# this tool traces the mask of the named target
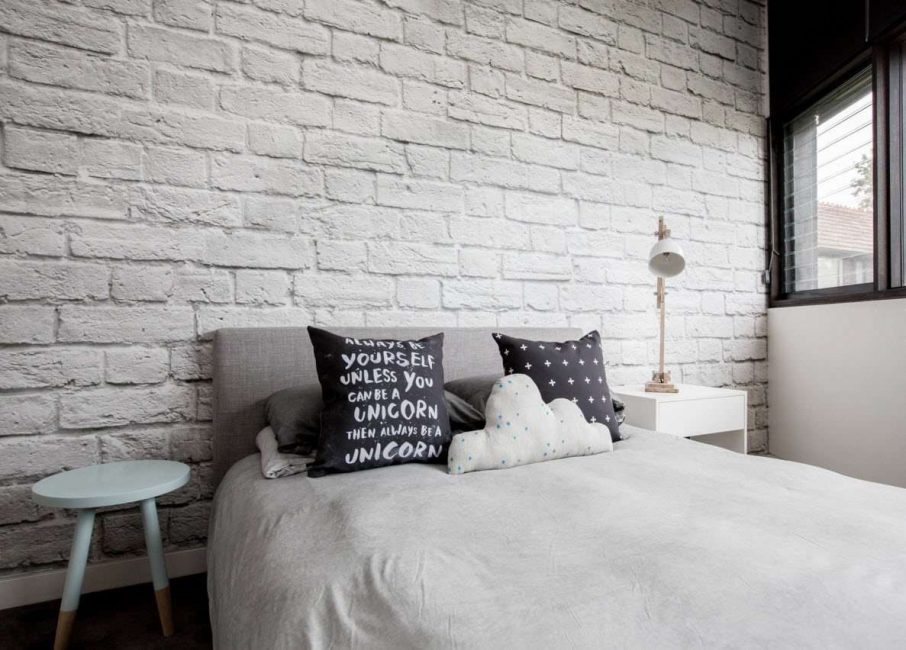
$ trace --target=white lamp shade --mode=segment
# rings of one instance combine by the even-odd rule
[[[666,238],[658,241],[650,250],[648,265],[650,272],[656,276],[666,278],[673,277],[679,274],[684,270],[685,264],[684,254],[681,247],[673,239]]]

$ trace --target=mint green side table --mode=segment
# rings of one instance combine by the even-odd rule
[[[184,486],[190,478],[190,468],[181,462],[157,460],[138,460],[95,465],[64,472],[45,478],[32,487],[34,501],[41,505],[79,510],[64,587],[54,643],[54,650],[62,650],[68,647],[78,605],[89,552],[96,508],[138,502],[141,508],[147,552],[150,564],[158,611],[164,636],[170,636],[174,632],[169,584],[164,559],[155,498]]]

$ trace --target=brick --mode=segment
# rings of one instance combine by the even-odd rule
[[[438,275],[455,276],[458,271],[458,255],[455,248],[412,243],[392,243],[374,242],[368,244],[368,270],[373,273],[391,274]]]
[[[116,178],[126,180],[142,180],[142,169],[141,162],[142,150],[141,146],[131,143],[111,140],[89,139],[82,142],[82,165],[88,175],[103,178]]]
[[[556,140],[521,134],[512,134],[512,153],[516,159],[525,162],[538,164],[565,169],[577,169],[579,162],[579,153],[578,148],[571,144]]]
[[[0,343],[6,344],[27,343],[48,343],[53,341],[55,336],[54,331],[56,316],[54,308],[45,306],[17,306],[6,304],[0,306]]]
[[[467,127],[457,123],[406,112],[392,111],[383,111],[381,132],[384,137],[396,140],[456,149],[467,149],[469,145],[469,132]]]
[[[521,283],[495,280],[451,280],[446,282],[443,287],[443,305],[447,308],[455,308],[480,309],[490,311],[498,311],[522,308],[523,296]]]
[[[610,65],[610,49],[602,43],[585,39],[578,39],[577,44],[577,59],[579,63],[603,69],[608,69]]]
[[[466,189],[465,202],[465,210],[467,214],[473,215],[502,217],[504,214],[504,193],[500,188],[486,187],[470,187]]]
[[[175,300],[180,301],[206,303],[228,303],[233,301],[233,289],[232,282],[229,272],[218,269],[196,268],[185,268],[175,273],[171,296]]]
[[[30,41],[15,41],[10,45],[9,60],[9,72],[11,76],[33,82],[69,88],[93,91],[133,98],[147,98],[151,86],[148,66],[144,63],[103,58],[65,48]]]
[[[244,200],[244,213],[243,226],[292,233],[299,231],[299,208],[293,199],[247,196]]]
[[[211,157],[211,184],[218,189],[248,192],[262,192],[295,196],[322,194],[323,178],[321,170],[311,168],[296,160],[287,160],[263,157],[228,154],[218,154]]]
[[[482,217],[453,217],[450,221],[450,230],[454,240],[463,245],[526,250],[531,248],[530,231],[521,223],[499,219],[490,219]]]
[[[559,255],[554,255],[539,253],[511,253],[503,255],[503,278],[509,280],[557,280],[562,281],[572,279],[572,265],[569,258]]]
[[[385,0],[386,5],[401,9],[405,12],[417,15],[423,15],[443,23],[458,25],[463,24],[462,9],[462,3],[458,0]]]
[[[669,162],[684,164],[695,166],[701,165],[702,158],[701,149],[698,145],[682,140],[658,136],[654,136],[651,142],[651,151],[652,157]]]
[[[303,82],[306,88],[324,94],[350,98],[373,103],[397,105],[399,96],[399,82],[392,76],[363,67],[350,64],[337,64],[322,60],[308,59],[303,63]]]
[[[536,109],[529,109],[528,114],[529,122],[528,129],[531,133],[549,138],[561,138],[561,115],[548,111]]]
[[[343,308],[387,307],[391,305],[394,294],[394,282],[389,278],[363,276],[351,281],[347,274],[320,273],[315,275],[297,274],[294,280],[294,292],[297,299],[305,305],[338,307]]]
[[[317,265],[319,269],[325,270],[348,271],[363,270],[366,264],[367,252],[366,244],[362,242],[353,242],[322,240],[317,243]]]
[[[452,30],[447,30],[446,50],[449,55],[469,61],[511,71],[518,72],[522,70],[524,65],[523,52],[517,47],[497,41]]]
[[[610,72],[600,70],[596,68],[566,61],[562,61],[561,66],[561,75],[564,84],[579,89],[588,91],[607,96],[619,96],[620,80],[618,76]]]
[[[431,210],[449,212],[457,212],[462,209],[463,201],[463,189],[455,185],[431,181],[404,179],[392,176],[379,175],[377,183],[377,202],[382,205],[400,208]]]
[[[281,305],[287,303],[289,295],[289,276],[283,271],[265,271],[241,269],[236,271],[236,302],[243,304],[270,304]]]
[[[205,234],[205,243],[204,262],[220,266],[245,268],[244,267],[297,269],[311,267],[313,260],[313,251],[309,239],[296,237],[292,238],[272,235],[261,235],[253,233],[239,233],[228,234],[221,232],[210,232]]]
[[[488,67],[483,66],[469,65],[469,86],[472,91],[495,98],[499,98],[505,96],[505,75],[501,71]]]
[[[437,309],[441,307],[440,292],[440,283],[437,279],[425,278],[400,278],[397,283],[397,301],[400,307],[422,309]]]
[[[2,452],[5,463],[0,464],[0,480],[7,481],[12,480],[21,481],[40,478],[61,471],[94,464],[98,461],[97,442],[94,436],[46,436],[14,438],[2,441]],[[37,545],[45,545],[49,539],[61,539],[60,553],[45,561],[63,561],[71,543],[71,523],[66,522],[59,531],[44,529],[37,529],[33,543]],[[24,548],[2,539],[4,551],[16,548]],[[4,556],[4,563],[9,560]]]
[[[526,113],[524,108],[515,106],[493,99],[469,93],[454,91],[448,94],[449,105],[448,110],[449,116],[454,119],[491,126],[523,130],[526,124]]]
[[[132,347],[110,349],[105,352],[106,366],[105,378],[108,384],[148,384],[159,383],[165,380],[169,373],[169,353],[165,348]]]
[[[70,175],[77,175],[80,158],[77,138],[70,134],[24,129],[7,125],[4,130],[5,145],[4,152],[4,163],[9,167],[28,170]]]
[[[402,37],[402,27],[400,19],[397,13],[351,0],[334,0],[328,3],[307,3],[304,14],[307,19],[358,33],[399,41]]]
[[[215,96],[213,85],[209,79],[195,74],[186,74],[162,69],[155,71],[154,82],[154,96],[159,101],[187,106],[195,108],[208,109],[214,106]]]
[[[462,63],[404,46],[387,43],[383,43],[381,47],[380,64],[385,71],[396,76],[413,77],[420,80],[454,88],[463,88],[466,82],[466,66]]]
[[[241,67],[243,74],[252,79],[259,81],[287,85],[298,84],[300,77],[301,66],[297,56],[291,53],[281,52],[264,48],[244,47],[241,54]]]
[[[553,169],[511,161],[464,154],[454,153],[451,159],[451,178],[460,181],[482,183],[517,189],[526,189],[554,193],[559,191],[560,184],[558,172]]]
[[[164,29],[132,24],[129,29],[127,42],[129,55],[136,58],[175,64],[217,72],[232,72],[235,68],[235,53],[230,44],[216,39],[201,37]]]
[[[216,9],[216,32],[230,36],[265,43],[275,47],[309,54],[324,55],[329,54],[329,30],[320,25],[314,25],[306,21],[238,5],[218,3]]]
[[[208,32],[213,25],[213,17],[212,4],[206,0],[154,0],[154,17],[157,22],[172,26]]]
[[[0,177],[0,211],[41,216],[64,216],[85,217],[101,219],[125,219],[127,204],[126,198],[120,189],[105,185],[90,184],[62,177],[45,175],[18,175],[11,172]]]
[[[68,342],[85,342],[106,343],[129,342],[138,343],[177,340],[192,336],[194,332],[194,315],[191,308],[177,307],[125,307],[100,307],[64,306],[60,308],[58,340]]]
[[[332,39],[332,50],[333,58],[339,61],[347,61],[377,65],[379,60],[380,52],[380,42],[370,37],[338,31],[334,31]]]
[[[189,387],[165,384],[158,387],[124,388],[104,388],[85,390],[72,394],[62,395],[60,402],[60,426],[65,429],[78,429],[153,423],[185,421],[194,415],[194,392]]]
[[[414,176],[423,176],[447,181],[449,165],[449,152],[445,149],[434,147],[418,145],[407,145],[406,150],[406,157],[410,173]]]
[[[562,119],[562,138],[568,141],[600,148],[612,150],[618,148],[619,129],[613,125],[564,115]]]
[[[48,515],[49,509],[44,507],[40,507],[33,502],[31,485],[12,485],[10,486],[0,487],[0,525],[13,524],[36,521]]]
[[[576,102],[576,96],[574,91],[541,81],[519,77],[514,75],[508,75],[506,79],[506,94],[508,98],[516,101],[564,113],[571,113],[575,110]]]
[[[214,150],[242,151],[244,144],[244,131],[242,122],[208,114],[184,113],[169,108],[165,110],[156,109],[128,111],[123,114],[123,134],[160,144],[172,144]]]
[[[193,150],[153,146],[144,148],[142,162],[143,178],[148,182],[200,188],[205,185],[207,174],[205,154]]]
[[[525,56],[525,61],[526,73],[530,76],[547,81],[557,81],[560,76],[559,60],[554,57],[545,55],[531,51],[526,51]]]
[[[471,150],[475,152],[491,156],[502,157],[509,157],[511,150],[511,143],[510,134],[508,131],[486,127],[476,126],[472,126],[470,130],[471,132]]]
[[[4,25],[4,31],[11,34],[39,40],[54,42],[89,51],[110,54],[116,53],[119,49],[121,40],[120,22],[111,17],[73,7],[62,6],[45,0],[5,0],[0,6],[0,25]]]
[[[325,131],[318,133],[309,133],[305,141],[304,160],[310,163],[318,163],[379,171],[402,173],[406,170],[405,153],[402,145],[381,139],[363,138]]]
[[[330,105],[327,99],[312,93],[294,92],[270,87],[234,85],[221,87],[220,104],[225,111],[250,118],[280,122],[287,122],[300,126],[327,126],[330,121]]]
[[[254,153],[267,156],[289,158],[300,158],[302,154],[303,141],[302,136],[296,128],[287,126],[258,123],[250,123],[248,129],[248,140],[250,150]]]
[[[616,45],[617,39],[618,27],[616,23],[579,7],[562,5],[559,9],[558,16],[558,24],[564,30],[599,40],[609,45]]]
[[[465,8],[465,24],[467,32],[495,39],[503,39],[505,32],[505,24],[503,15],[500,13],[491,9],[479,6],[473,6],[467,5]]]
[[[437,53],[444,53],[445,33],[443,27],[431,21],[411,16],[406,16],[403,21],[404,35],[404,39],[405,43],[420,49]]]
[[[11,254],[25,254],[39,256],[61,256],[65,254],[66,246],[66,237],[63,224],[55,220],[30,217],[21,217],[9,215],[0,215],[0,253]]]
[[[575,38],[564,34],[558,30],[525,20],[513,18],[508,21],[506,29],[506,38],[508,42],[540,50],[567,58],[575,58]]]
[[[334,99],[333,128],[338,131],[367,136],[380,136],[380,105],[370,104],[349,100]]]
[[[460,273],[461,277],[471,277],[494,278],[498,276],[500,264],[498,255],[490,251],[483,249],[460,249]],[[461,321],[459,325],[464,325]],[[459,318],[462,319],[462,313]]]
[[[125,301],[155,301],[162,302],[166,301],[172,291],[173,283],[172,271],[169,267],[157,266],[129,266],[114,268],[111,286],[111,296],[115,299]]]
[[[506,214],[508,218],[517,221],[565,226],[576,225],[578,217],[578,208],[575,200],[567,198],[540,194],[516,192],[506,192]]]
[[[84,6],[93,8],[102,9],[127,16],[139,16],[146,17],[150,15],[151,11],[151,0],[87,0],[83,2]]]
[[[50,349],[41,348],[37,349],[14,349],[0,350],[0,390],[71,386],[84,386],[101,383],[103,377],[103,359],[99,351],[89,349],[69,348],[58,348]]]
[[[138,187],[130,198],[131,210],[134,215],[144,221],[170,224],[191,223],[226,226],[233,226],[241,224],[241,211],[238,197],[221,193],[192,189],[153,185]]]
[[[327,168],[325,172],[325,193],[328,198],[355,203],[373,203],[376,198],[375,179],[373,174],[352,169]]]
[[[0,396],[0,419],[4,423],[0,435],[13,435],[46,433],[54,430],[56,423],[56,404],[54,398],[48,395],[11,394]]]
[[[108,295],[108,280],[109,272],[105,266],[75,262],[67,263],[32,262],[13,260],[0,260],[0,296],[8,300],[20,300],[50,298],[70,300],[93,299],[105,299]]]

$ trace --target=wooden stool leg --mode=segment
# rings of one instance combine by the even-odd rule
[[[90,509],[79,510],[64,586],[54,643],[54,650],[64,650],[68,647],[79,601],[89,552],[95,514],[94,510]]]
[[[169,638],[174,632],[174,628],[169,584],[163,552],[155,500],[151,498],[141,502],[145,538],[155,594],[163,635]]]

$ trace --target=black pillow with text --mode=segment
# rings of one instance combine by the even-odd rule
[[[444,398],[443,355],[443,333],[412,341],[349,338],[313,327],[309,327],[324,404],[320,419],[321,429],[315,462],[309,471],[309,476],[320,476],[327,473],[354,471],[410,462],[445,462],[451,431]]]
[[[622,440],[607,381],[599,332],[592,331],[578,340],[560,342],[538,341],[515,338],[499,333],[494,334],[501,356],[505,374],[518,373],[528,375],[538,387],[545,403],[561,397],[575,402],[589,422],[604,424],[610,430],[612,441]]]

